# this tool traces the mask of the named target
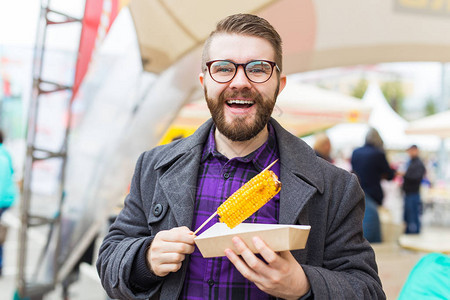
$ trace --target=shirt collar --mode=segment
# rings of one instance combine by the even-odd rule
[[[278,152],[277,141],[275,131],[272,125],[268,122],[268,129],[269,133],[267,141],[257,149],[251,153],[243,157],[237,157],[233,159],[243,163],[247,163],[252,162],[257,170],[261,171],[269,164],[274,161],[279,157]],[[201,161],[202,163],[211,155],[218,158],[222,158],[226,159],[227,158],[216,150],[216,146],[214,134],[216,128],[213,124],[209,133],[208,138],[205,144],[202,155]]]

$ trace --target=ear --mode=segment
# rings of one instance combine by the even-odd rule
[[[202,86],[203,89],[204,87],[204,73],[200,73],[199,75],[199,79],[200,83]]]
[[[281,92],[284,88],[286,86],[286,82],[287,80],[286,75],[282,74],[280,74],[280,82],[278,94],[281,93]]]

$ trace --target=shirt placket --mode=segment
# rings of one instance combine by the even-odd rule
[[[204,276],[205,274],[203,287],[204,291],[203,295],[208,295],[209,300],[215,298],[214,292],[220,280],[221,269],[218,262],[222,258],[211,258],[207,260]],[[220,171],[220,175],[217,179],[216,199],[220,199],[219,200],[218,206],[224,201],[226,200],[228,191],[230,190],[232,182],[230,178],[231,172],[231,166],[229,162],[222,165],[222,167]]]

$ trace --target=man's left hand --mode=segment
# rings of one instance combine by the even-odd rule
[[[249,280],[255,283],[258,288],[267,293],[273,296],[288,299],[297,299],[307,293],[310,288],[309,282],[305,274],[303,269],[293,256],[290,251],[284,251],[276,253],[265,244],[263,240],[258,237],[253,237],[253,243],[256,248],[264,259],[265,262],[258,258],[239,237],[234,237],[233,242],[236,249],[237,253],[230,249],[226,249],[225,253],[228,258],[242,275]]]

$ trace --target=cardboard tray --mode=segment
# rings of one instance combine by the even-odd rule
[[[242,223],[232,229],[228,228],[226,224],[222,223],[216,223],[197,237],[194,240],[204,258],[213,257],[225,256],[224,249],[229,248],[236,251],[232,242],[233,236],[239,236],[247,245],[252,252],[258,253],[252,242],[253,236],[259,236],[274,251],[280,251],[302,249],[305,247],[310,229],[310,225],[297,225],[267,224]]]

